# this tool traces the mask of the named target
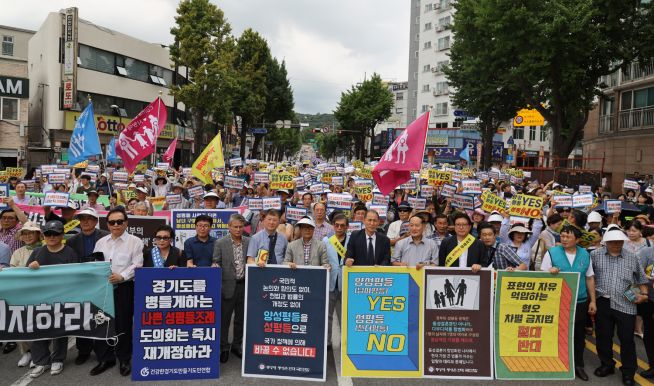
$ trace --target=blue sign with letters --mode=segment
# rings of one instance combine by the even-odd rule
[[[219,378],[221,286],[221,268],[138,268],[135,275],[132,377],[133,381],[207,379]]]
[[[249,377],[317,380],[326,381],[326,346],[328,295],[328,272],[324,267],[300,266],[296,269],[271,265],[264,268],[247,265],[246,281],[245,330],[242,369],[242,376]]]

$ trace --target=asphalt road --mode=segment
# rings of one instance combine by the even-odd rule
[[[0,354],[0,385],[25,386],[43,386],[60,385],[91,386],[121,385],[132,383],[129,377],[121,377],[117,366],[98,376],[92,377],[87,374],[96,363],[93,357],[85,364],[80,366],[73,364],[77,354],[72,338],[69,344],[70,349],[62,373],[56,376],[52,376],[47,372],[35,379],[30,378],[26,368],[18,368],[16,364],[20,356],[17,350],[9,354]],[[338,376],[340,364],[335,359],[340,357],[340,348],[336,344],[333,351],[329,351],[327,367],[327,385],[350,386],[379,386],[436,385],[440,384],[449,385],[459,385],[464,383],[460,380],[412,379],[378,379],[344,378]],[[239,359],[232,355],[227,363],[221,365],[221,374],[219,380],[173,381],[163,382],[147,382],[146,385],[170,385],[174,384],[213,385],[217,383],[231,385],[263,385],[268,386],[307,385],[306,381],[295,381],[241,377],[241,363]],[[586,370],[593,385],[612,385],[621,384],[620,372],[605,378],[595,377],[592,373],[599,364],[593,337],[588,337],[585,356]],[[639,371],[648,368],[642,340],[636,337],[639,360]],[[503,381],[465,381],[466,385],[499,384]],[[511,386],[534,386],[534,381],[512,381]],[[641,377],[637,376],[636,381],[641,385],[654,385]],[[572,381],[558,382],[568,384],[589,385],[585,382],[576,380]],[[340,339],[338,329],[334,329],[334,340]],[[615,344],[613,348],[618,359],[619,346]]]

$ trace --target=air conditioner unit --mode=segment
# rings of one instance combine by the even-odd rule
[[[444,27],[439,25],[436,29],[437,32],[442,32],[444,29]]]

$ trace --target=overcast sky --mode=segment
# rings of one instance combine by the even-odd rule
[[[249,27],[259,32],[268,41],[273,55],[286,61],[289,76],[294,92],[296,111],[307,113],[329,113],[336,107],[342,91],[374,72],[380,73],[384,80],[403,81],[407,79],[408,59],[410,2],[401,0],[333,0],[327,1],[305,0],[210,0],[223,10],[236,36]],[[29,29],[37,30],[49,12],[76,5],[81,18],[150,42],[169,44],[173,41],[169,31],[174,22],[177,1],[162,0],[62,1],[23,0],[19,1],[3,1],[0,24]]]

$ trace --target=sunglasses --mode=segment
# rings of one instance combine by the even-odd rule
[[[122,219],[120,220],[108,220],[107,223],[112,226],[119,225],[123,225],[123,223],[127,220]]]
[[[153,238],[157,241],[167,241],[171,240],[171,237],[165,236],[156,236]]]
[[[45,232],[44,235],[46,237],[54,237],[61,236],[61,234],[60,233],[52,232]]]

